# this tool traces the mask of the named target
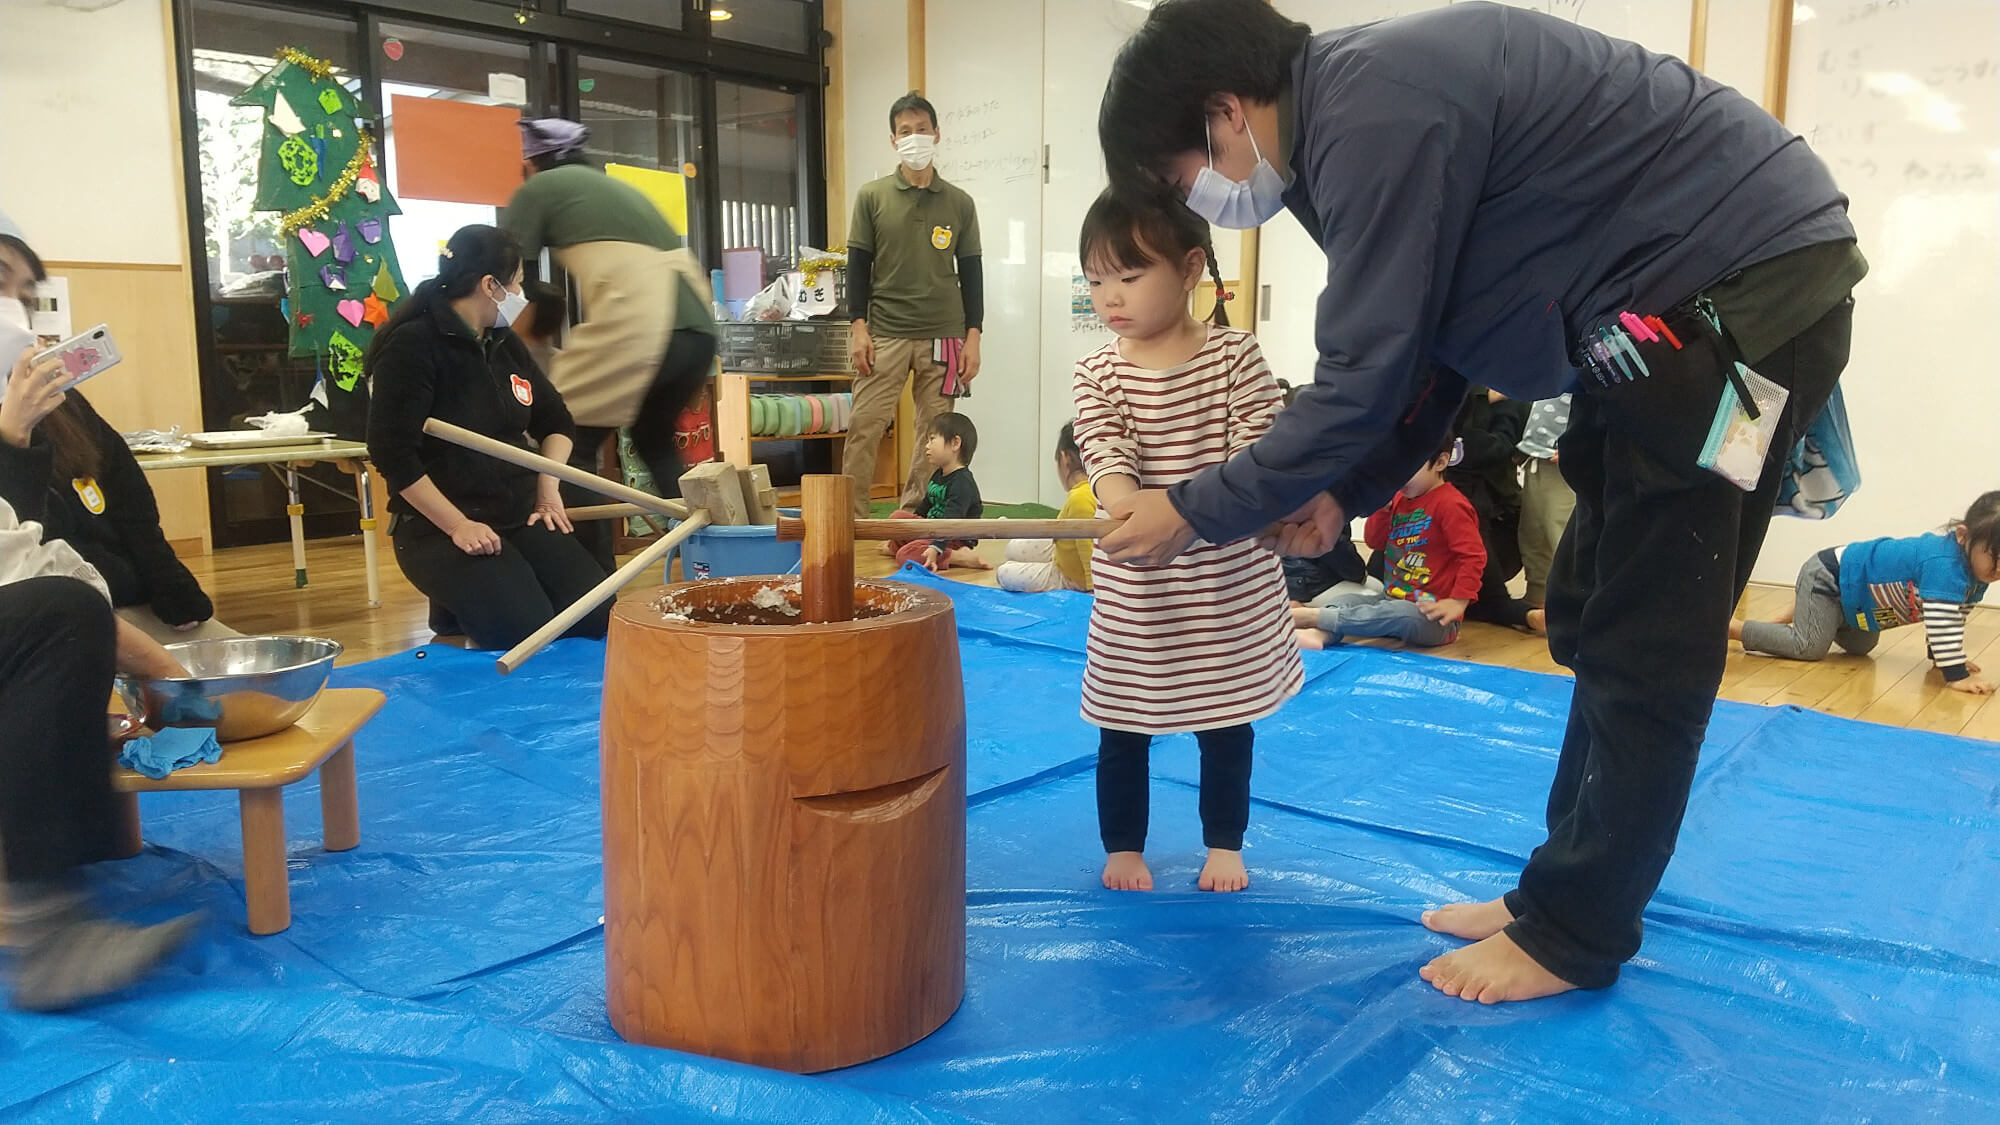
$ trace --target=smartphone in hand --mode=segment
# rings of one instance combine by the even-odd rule
[[[52,356],[60,357],[66,377],[61,389],[66,391],[119,363],[122,357],[106,325],[100,324],[35,356],[37,365]]]

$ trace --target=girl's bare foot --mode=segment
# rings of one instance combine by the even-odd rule
[[[1247,887],[1249,879],[1240,851],[1211,848],[1208,853],[1206,862],[1198,880],[1198,887],[1204,891],[1227,892],[1241,891]]]
[[[1420,976],[1445,995],[1483,1004],[1524,1001],[1552,996],[1573,990],[1575,986],[1549,972],[1525,953],[1504,933],[1497,933],[1474,944],[1433,959],[1420,970]]]
[[[1473,941],[1480,941],[1500,932],[1513,920],[1513,916],[1502,897],[1484,902],[1450,904],[1422,913],[1421,923],[1430,930]]]
[[[1547,631],[1546,622],[1546,614],[1543,609],[1535,608],[1528,611],[1526,615],[1527,628],[1536,635],[1546,635]]]
[[[1323,650],[1335,643],[1334,638],[1325,631],[1315,628],[1305,628],[1295,631],[1296,641],[1301,649],[1316,651]]]
[[[1143,859],[1143,854],[1137,850],[1108,853],[1102,876],[1103,884],[1107,889],[1129,891],[1149,891],[1153,889],[1152,876]]]

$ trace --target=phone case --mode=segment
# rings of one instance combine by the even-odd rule
[[[65,391],[121,362],[122,357],[106,325],[100,324],[42,353],[38,360],[52,355],[60,358],[68,380],[64,386]]]

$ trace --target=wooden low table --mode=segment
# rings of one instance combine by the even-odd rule
[[[256,935],[270,935],[287,929],[291,921],[282,789],[319,771],[325,850],[335,852],[356,848],[360,837],[352,739],[387,701],[383,692],[373,689],[327,689],[296,725],[269,736],[224,744],[220,761],[180,769],[158,780],[121,767],[114,769],[114,786],[123,797],[123,855],[136,855],[142,846],[137,794],[146,792],[235,790],[239,792],[249,930]]]

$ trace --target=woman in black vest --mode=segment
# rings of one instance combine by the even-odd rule
[[[397,562],[414,586],[455,617],[480,648],[509,648],[526,638],[603,579],[606,573],[575,539],[554,479],[423,434],[424,421],[431,416],[524,449],[561,461],[571,454],[574,424],[560,397],[508,325],[523,311],[521,253],[509,237],[492,226],[472,225],[455,232],[440,257],[438,276],[420,286],[377,336],[368,353],[367,371],[372,383],[368,435],[370,455],[392,488],[393,538]],[[566,635],[602,637],[608,624],[608,603],[575,625]]]

